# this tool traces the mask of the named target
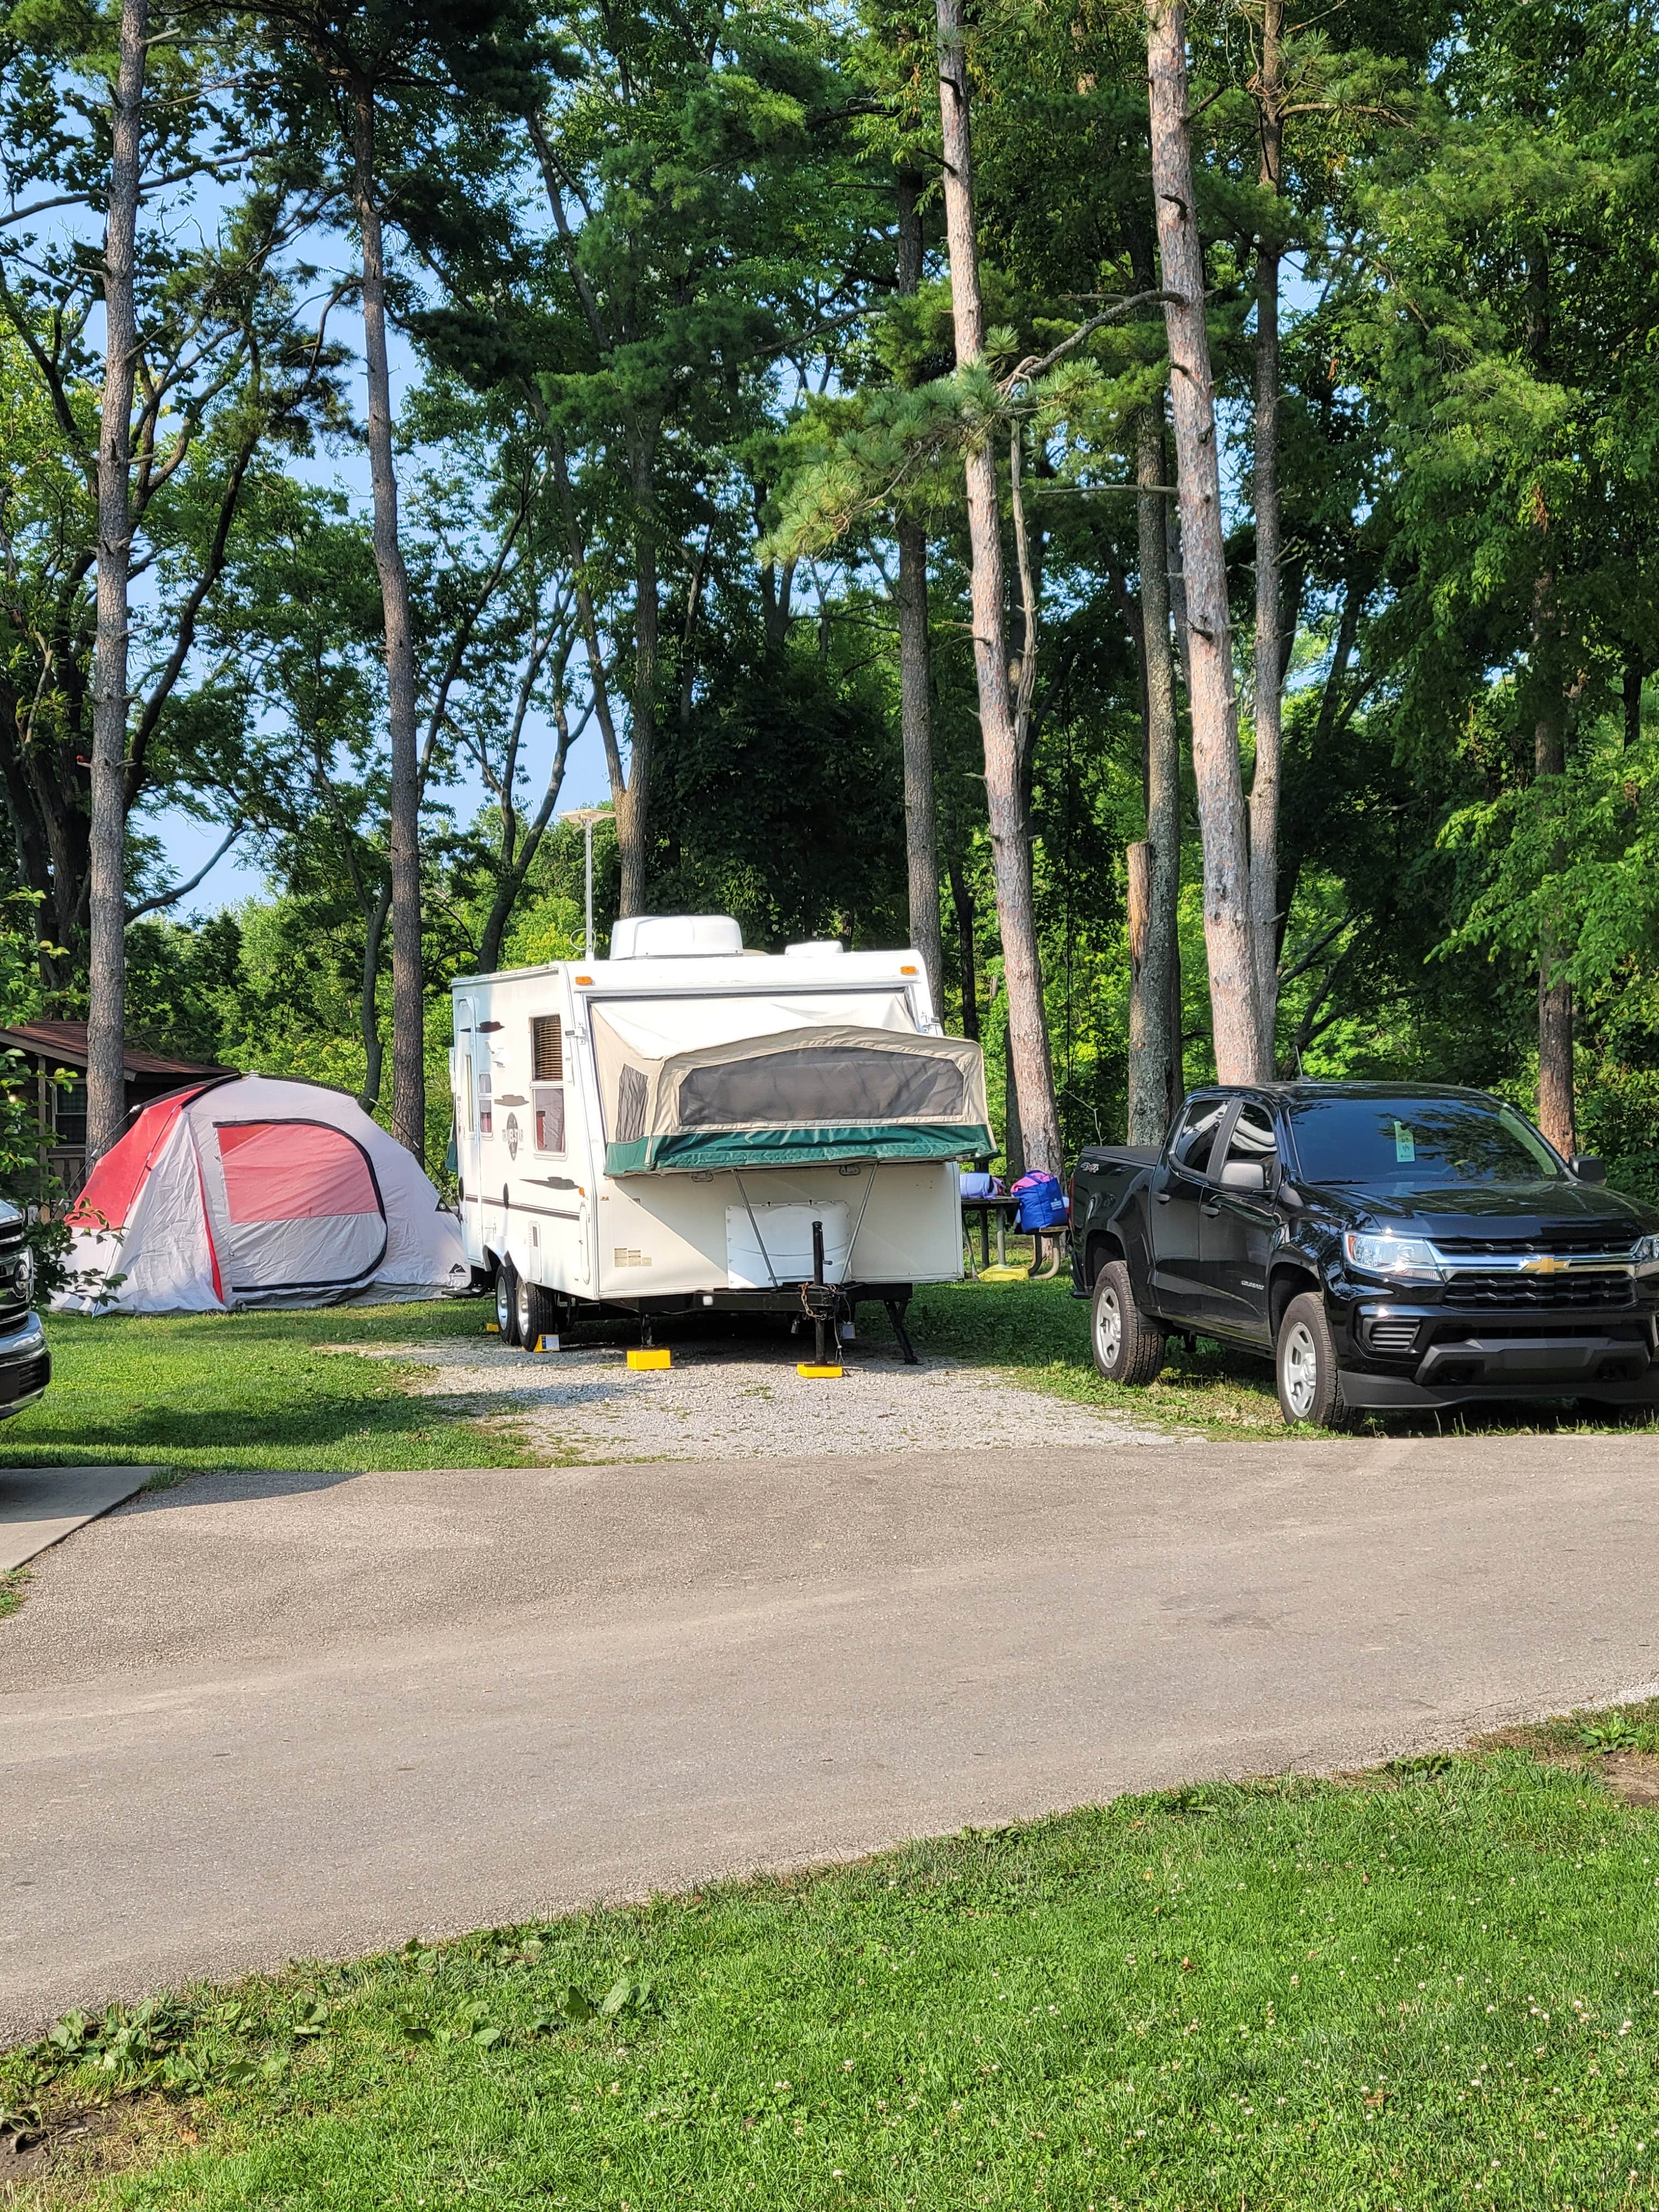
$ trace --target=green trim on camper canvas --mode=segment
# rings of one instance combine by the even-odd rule
[[[985,1124],[874,1124],[811,1125],[742,1131],[674,1131],[628,1142],[606,1144],[605,1172],[611,1178],[639,1173],[701,1171],[833,1164],[854,1159],[883,1161],[935,1161],[993,1153],[996,1143]]]

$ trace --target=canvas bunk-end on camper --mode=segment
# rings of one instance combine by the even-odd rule
[[[532,1345],[576,1305],[608,1305],[650,1316],[706,1309],[787,1311],[818,1321],[877,1300],[888,1307],[908,1357],[902,1313],[915,1284],[957,1279],[962,1267],[957,1161],[993,1151],[979,1046],[943,1035],[915,952],[847,952],[836,942],[797,945],[775,957],[747,952],[730,917],[637,917],[617,925],[609,957],[456,980],[452,1066],[464,1236],[472,1267],[494,1281],[501,1328],[509,1340]]]

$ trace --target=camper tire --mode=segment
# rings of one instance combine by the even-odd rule
[[[510,1260],[504,1257],[497,1261],[495,1274],[495,1301],[496,1321],[503,1344],[513,1345],[519,1343],[517,1307],[517,1276]]]
[[[555,1294],[519,1275],[514,1285],[514,1312],[517,1342],[525,1349],[533,1350],[543,1336],[556,1335],[559,1326],[558,1304]]]

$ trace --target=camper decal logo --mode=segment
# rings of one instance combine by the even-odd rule
[[[520,1140],[520,1131],[515,1113],[509,1113],[505,1122],[504,1133],[510,1160],[515,1160]]]

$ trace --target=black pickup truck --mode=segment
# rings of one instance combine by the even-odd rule
[[[1299,1081],[1196,1091],[1185,1101],[1162,1147],[1085,1147],[1073,1178],[1071,1231],[1074,1295],[1091,1297],[1094,1362],[1109,1380],[1144,1385],[1160,1371],[1168,1334],[1207,1335],[1274,1358],[1285,1421],[1340,1429],[1355,1411],[1432,1407],[1478,1400],[1579,1398],[1620,1404],[1659,1404],[1659,1210],[1607,1188],[1598,1160],[1562,1158],[1512,1106],[1473,1090]]]

